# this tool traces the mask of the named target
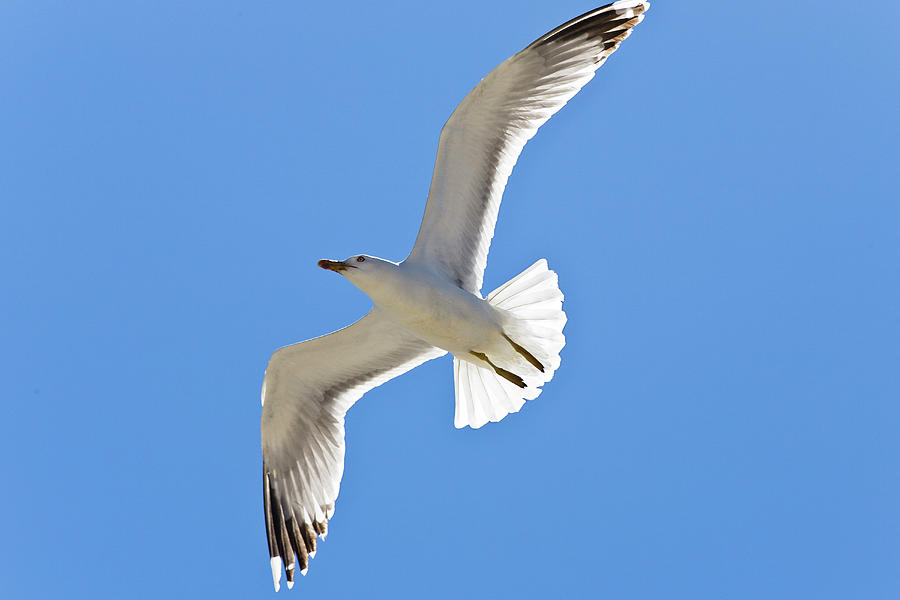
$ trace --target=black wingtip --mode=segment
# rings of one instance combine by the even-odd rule
[[[637,1],[632,3],[615,2],[596,8],[570,20],[537,39],[528,47],[533,47],[553,42],[561,42],[572,39],[584,34],[592,35],[612,31],[620,27],[625,27],[627,32],[641,21],[642,16],[649,8],[650,3],[645,1]]]

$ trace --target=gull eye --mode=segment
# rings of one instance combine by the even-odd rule
[[[356,258],[357,263],[358,262],[364,262],[366,257],[360,256]]]

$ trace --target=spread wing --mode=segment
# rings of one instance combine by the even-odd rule
[[[325,538],[328,519],[332,516],[342,474],[344,454],[344,417],[348,409],[367,391],[423,363],[447,353],[416,338],[384,317],[377,308],[355,323],[334,333],[277,350],[270,359],[263,382],[261,427],[263,456],[263,488],[267,535],[275,587],[279,590],[282,562],[285,567],[288,586],[292,587],[296,564],[305,575],[309,558],[315,554],[317,534]]]
[[[414,248],[407,260],[427,262],[434,265],[465,289],[480,294],[483,273],[503,191],[509,176],[525,144],[548,119],[559,110],[593,77],[595,72],[641,21],[650,3],[642,0],[623,0],[591,11],[551,31],[495,68],[463,100],[442,129],[434,172],[424,217]]]

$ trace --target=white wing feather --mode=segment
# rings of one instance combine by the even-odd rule
[[[488,251],[506,182],[525,144],[548,119],[565,105],[594,75],[597,70],[642,19],[650,3],[642,0],[623,0],[591,11],[553,30],[504,62],[487,75],[460,103],[442,130],[425,214],[416,242],[408,260],[426,262],[437,267],[464,289],[480,294]]]
[[[344,459],[344,417],[348,409],[367,391],[431,359],[445,355],[445,351],[427,344],[387,319],[375,308],[359,321],[334,333],[277,350],[271,358],[264,378],[262,395],[263,407],[261,419],[265,516],[275,587],[279,589],[282,561],[287,572],[288,584],[292,585],[296,562],[303,574],[316,547],[316,535],[325,536],[338,494]]]

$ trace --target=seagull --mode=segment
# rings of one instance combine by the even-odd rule
[[[589,81],[643,17],[650,3],[643,0],[621,0],[588,12],[550,31],[495,68],[462,100],[441,131],[433,176],[422,223],[411,254],[399,263],[360,253],[343,261],[320,260],[317,266],[340,274],[370,297],[374,307],[358,321],[333,333],[278,349],[270,359],[263,379],[261,427],[265,524],[275,591],[279,591],[283,567],[288,587],[293,587],[296,570],[305,575],[317,548],[317,538],[325,539],[344,471],[344,415],[365,392],[428,361],[452,353],[455,394],[454,426],[478,428],[520,410],[526,400],[534,400],[559,367],[566,320],[556,276],[543,258],[483,298],[481,288],[488,253],[505,184],[526,142]]]

